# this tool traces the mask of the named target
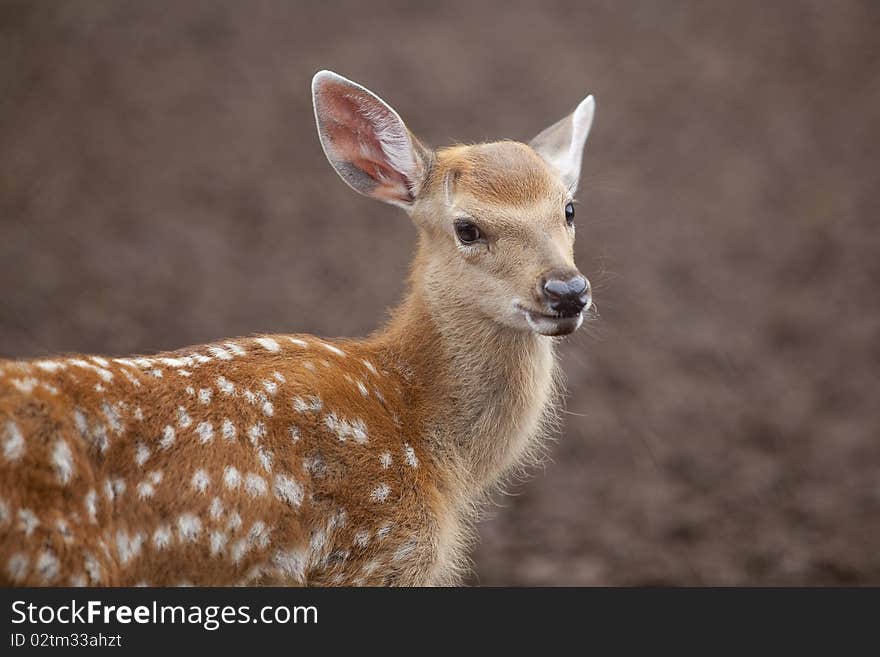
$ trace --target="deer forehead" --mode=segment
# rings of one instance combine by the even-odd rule
[[[562,181],[531,147],[515,141],[503,141],[491,143],[450,147],[439,151],[431,179],[441,194],[451,194],[453,202],[464,210],[472,210],[479,215],[514,218],[526,216],[532,220],[559,216],[568,193]]]

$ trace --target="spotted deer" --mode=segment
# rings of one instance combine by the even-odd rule
[[[328,340],[301,334],[281,334],[228,340],[142,357],[76,356],[0,363],[0,582],[6,585],[449,585],[461,582],[472,528],[481,503],[513,469],[529,462],[555,417],[558,394],[554,352],[555,338],[576,331],[591,306],[590,285],[573,264],[573,198],[595,105],[591,96],[527,144],[509,140],[431,150],[411,134],[395,111],[370,91],[330,71],[316,74],[311,87],[320,141],[333,168],[355,191],[405,209],[418,229],[418,245],[406,296],[384,329],[363,340]]]

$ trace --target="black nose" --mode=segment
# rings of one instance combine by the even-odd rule
[[[550,272],[544,276],[542,288],[544,296],[549,306],[553,311],[566,316],[575,316],[591,304],[591,292],[589,283],[586,278],[576,273]]]

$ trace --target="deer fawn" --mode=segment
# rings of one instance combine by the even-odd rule
[[[591,304],[590,285],[573,264],[573,197],[595,105],[588,96],[572,114],[540,133],[530,144],[506,141],[431,150],[416,140],[393,109],[367,89],[324,70],[313,77],[313,101],[321,144],[333,168],[355,191],[404,208],[418,227],[419,239],[407,296],[384,329],[362,341],[324,340],[308,335],[273,335],[224,341],[146,357],[114,358],[91,356],[0,362],[0,582],[7,585],[448,585],[460,582],[476,510],[505,474],[526,461],[553,419],[556,400],[554,338],[577,330]]]

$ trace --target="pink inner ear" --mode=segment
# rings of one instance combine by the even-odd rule
[[[332,159],[350,164],[371,178],[377,184],[373,190],[360,190],[384,201],[413,201],[408,178],[392,166],[381,144],[376,124],[381,124],[396,120],[385,107],[345,86],[332,83],[321,95],[321,106],[324,123],[323,128]]]

